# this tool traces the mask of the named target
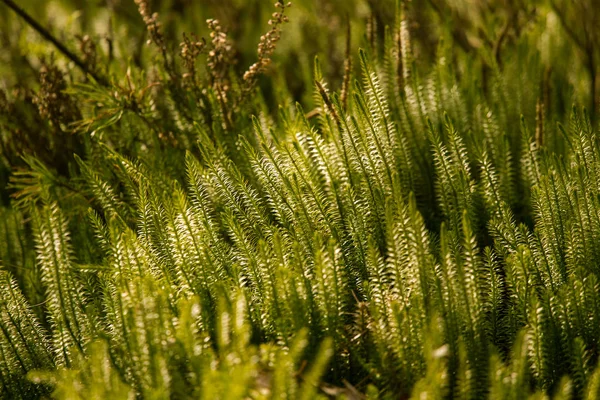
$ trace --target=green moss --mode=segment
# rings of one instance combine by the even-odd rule
[[[300,1],[288,9],[255,2],[153,2],[113,2],[111,13],[102,5],[67,0],[36,7],[26,0],[20,5],[42,22],[57,8],[65,31],[48,28],[73,54],[63,55],[0,4],[0,30],[7,42],[1,58],[0,144],[0,398],[118,399],[213,398],[233,399],[300,398],[552,398],[597,399],[600,379],[600,152],[595,108],[569,107],[573,101],[588,105],[598,47],[588,20],[577,4],[480,2],[468,9],[462,2],[374,2]],[[205,28],[198,18],[216,17]]]

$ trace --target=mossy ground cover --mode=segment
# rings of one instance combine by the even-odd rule
[[[600,142],[598,136],[600,13],[593,1],[334,1],[299,0],[294,3],[224,0],[216,2],[121,0],[105,1],[0,1],[0,316],[0,397],[78,399],[269,399],[273,398],[422,399],[600,399]]]

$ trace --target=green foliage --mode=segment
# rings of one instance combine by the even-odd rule
[[[39,86],[25,89],[18,82],[27,74],[16,71],[7,80],[19,87],[0,99],[0,165],[3,203],[0,215],[0,398],[125,399],[411,398],[596,399],[600,394],[600,147],[594,112],[563,106],[582,91],[559,75],[550,100],[539,82],[545,66],[533,44],[536,30],[518,35],[530,8],[520,2],[511,3],[515,19],[494,48],[468,49],[476,32],[494,34],[496,23],[481,16],[460,32],[452,21],[439,32],[436,52],[427,63],[426,40],[414,33],[411,21],[453,9],[458,3],[375,2],[355,61],[352,28],[337,36],[346,45],[345,67],[333,73],[316,57],[312,76],[303,65],[287,84],[282,71],[294,60],[294,50],[279,36],[299,28],[292,19],[307,15],[315,4],[301,1],[299,12],[280,2],[258,47],[258,60],[245,72],[234,62],[247,59],[241,24],[230,37],[216,20],[209,20],[210,41],[185,36],[177,57],[172,45],[175,35],[148,11],[149,1],[136,0],[150,45],[130,60],[123,53],[132,38],[115,36],[116,55],[86,39],[80,53],[85,72],[41,59]],[[332,15],[344,12],[343,2],[332,2]],[[245,12],[250,4],[232,6],[230,12]],[[299,63],[307,63],[308,43]]]

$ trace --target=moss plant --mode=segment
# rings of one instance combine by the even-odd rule
[[[600,399],[600,143],[595,109],[569,105],[588,101],[587,70],[596,68],[595,35],[570,24],[574,14],[556,15],[568,2],[480,2],[469,12],[457,2],[326,2],[338,47],[305,67],[314,42],[297,45],[285,35],[304,35],[293,18],[304,18],[306,26],[322,24],[311,0],[256,7],[264,34],[250,47],[240,35],[247,23],[227,29],[232,16],[248,11],[247,6],[224,0],[220,10],[229,20],[208,19],[206,26],[182,37],[166,14],[191,27],[189,16],[176,10],[186,2],[152,2],[109,2],[115,14],[107,37],[58,35],[42,23],[4,24],[8,68],[0,88],[0,398],[114,399],[302,399],[325,398],[370,399]],[[571,59],[573,71],[552,63],[547,44],[567,54],[568,40],[580,40],[587,51]],[[20,29],[43,34],[42,51],[23,56],[14,40]],[[429,36],[417,22],[447,14],[453,17]],[[83,4],[83,28],[103,23],[104,14]],[[16,8],[36,19],[11,1],[1,0],[1,19]],[[492,5],[506,19],[503,25],[487,14]],[[134,17],[128,37],[119,26]],[[211,3],[191,10],[214,11]],[[27,63],[35,72],[19,69]]]

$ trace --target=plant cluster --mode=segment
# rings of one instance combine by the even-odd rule
[[[375,17],[354,58],[350,28],[343,33],[346,46],[339,91],[334,90],[317,57],[310,80],[312,100],[305,111],[277,71],[274,52],[286,33],[289,3],[278,2],[267,32],[258,41],[258,58],[250,66],[238,64],[241,59],[225,27],[217,19],[208,19],[209,40],[189,33],[179,46],[173,46],[149,0],[134,0],[149,36],[147,47],[155,62],[128,65],[121,75],[100,65],[112,56],[88,37],[81,36],[83,74],[48,57],[39,68],[39,87],[0,92],[0,178],[9,174],[0,211],[0,398],[116,399],[269,399],[273,398],[422,399],[598,399],[600,395],[600,144],[595,110],[564,106],[575,90],[558,77],[551,91],[542,60],[527,38],[515,35],[528,14],[522,9],[503,35],[515,34],[512,50],[473,57],[458,52],[459,33],[451,26],[440,38],[432,65],[422,66],[414,57],[424,50],[414,41],[411,15],[417,15],[415,1],[386,6],[393,19],[379,35]]]

